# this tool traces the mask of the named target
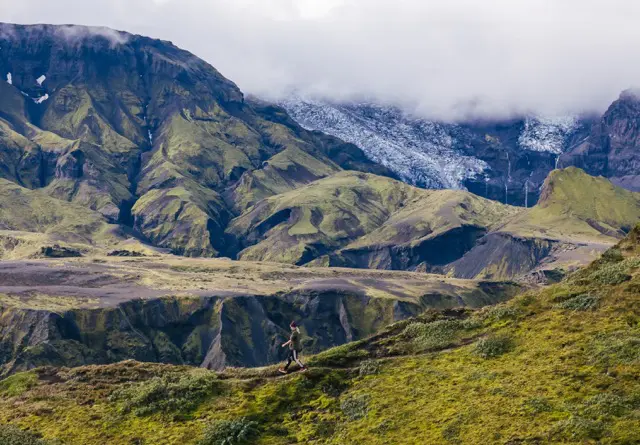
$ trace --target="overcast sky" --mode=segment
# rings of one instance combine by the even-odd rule
[[[296,88],[300,93],[322,95],[336,100],[368,98],[406,106],[431,118],[454,119],[470,116],[502,117],[525,112],[552,114],[582,111],[603,111],[622,89],[640,86],[640,0],[89,0],[0,0],[0,21],[20,23],[64,23],[100,25],[166,39],[204,58],[248,93],[274,98]]]

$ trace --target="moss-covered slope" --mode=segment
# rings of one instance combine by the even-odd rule
[[[46,368],[18,374],[0,382],[0,418],[22,428],[73,444],[122,443],[222,443],[197,441],[245,427],[256,444],[401,444],[496,443],[636,444],[640,439],[640,358],[637,340],[640,336],[640,226],[621,243],[589,267],[546,289],[527,292],[510,302],[475,312],[464,311],[432,312],[392,325],[377,335],[306,358],[311,371],[278,378],[275,368],[229,369],[219,375],[182,367],[147,365],[128,362],[108,366],[58,370]]]
[[[388,178],[353,172],[340,172],[292,191],[264,199],[231,222],[227,232],[241,259],[268,260],[301,265],[436,271],[466,278],[508,279],[522,276],[541,269],[570,268],[588,263],[621,238],[640,218],[640,195],[617,187],[604,178],[594,178],[575,168],[553,171],[545,184],[541,201],[534,208],[526,209],[503,205],[463,191],[418,189]]]
[[[425,261],[430,265],[445,264],[458,258],[473,246],[477,238],[519,212],[518,209],[480,198],[467,192],[446,190],[434,191],[419,189],[388,178],[356,172],[341,172],[290,192],[265,199],[231,222],[228,232],[243,249],[238,256],[242,259],[257,259],[299,264],[305,264],[315,260],[314,264],[396,269],[414,268]],[[436,252],[438,243],[449,252],[441,251]]]
[[[100,28],[37,25],[31,26],[0,24],[0,73],[11,73],[12,83],[0,83],[0,176],[28,188],[42,188],[51,196],[71,201],[101,213],[111,221],[137,228],[150,242],[186,255],[215,256],[226,251],[222,233],[230,217],[263,198],[292,189],[342,169],[356,169],[384,174],[389,172],[369,161],[360,149],[332,137],[303,130],[281,108],[258,102],[246,102],[241,91],[209,64],[167,42]]]
[[[102,215],[82,206],[53,198],[40,190],[30,190],[4,179],[0,178],[0,230],[5,236],[5,242],[0,245],[0,257],[8,256],[17,247],[21,238],[20,231],[27,232],[35,232],[41,235],[40,240],[41,246],[34,240],[35,249],[56,243],[81,245],[84,250],[91,247],[106,248],[119,242],[123,239],[123,235],[118,226],[110,224]],[[14,231],[19,231],[14,236],[10,236]],[[11,242],[12,238],[16,240],[15,244]]]
[[[609,241],[613,238],[623,238],[640,219],[640,193],[635,193],[616,186],[604,177],[594,177],[575,167],[570,167],[563,170],[554,170],[545,181],[539,203],[533,208],[513,219],[503,230],[529,236],[553,238],[563,240],[590,241]]]

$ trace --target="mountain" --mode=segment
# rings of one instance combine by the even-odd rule
[[[132,362],[69,369],[45,367],[14,375],[0,382],[0,418],[3,424],[0,435],[37,439],[41,433],[48,442],[57,439],[70,444],[186,443],[223,445],[230,437],[240,443],[265,444],[395,444],[500,443],[632,444],[640,442],[639,315],[637,310],[640,281],[640,226],[601,259],[555,285],[525,293],[504,304],[477,311],[432,311],[391,325],[375,335],[305,358],[310,370],[282,377],[275,366],[252,369],[228,369],[220,373],[186,367]]]
[[[576,165],[593,175],[600,175],[608,177],[616,184],[631,190],[640,191],[640,139],[640,96],[637,91],[626,91],[621,94],[620,98],[611,105],[602,118],[593,123],[587,138],[562,156],[561,161],[564,165]]]
[[[309,184],[293,191],[265,199],[231,222],[227,231],[236,241],[239,259],[313,266],[331,266],[440,272],[466,278],[510,279],[528,274],[538,268],[571,267],[589,262],[625,235],[640,218],[640,195],[615,186],[605,178],[593,178],[578,168],[552,171],[543,188],[540,203],[529,209],[504,205],[461,190],[424,190],[387,178],[364,173],[342,172]]]
[[[515,276],[534,271],[541,273],[557,267],[569,269],[595,258],[612,244],[613,240],[622,238],[640,219],[640,194],[617,187],[604,177],[592,177],[576,167],[570,167],[563,170],[554,170],[544,183],[540,200],[537,205],[518,214],[498,230],[489,234],[459,260],[449,266],[448,271],[458,277],[493,278]]]
[[[371,141],[362,148],[327,134],[303,128],[281,107],[256,99],[246,100],[238,88],[207,63],[170,43],[102,28],[39,25],[25,26],[2,24],[0,28],[0,73],[6,73],[6,82],[0,82],[0,179],[12,197],[1,204],[8,216],[0,217],[3,259],[90,255],[122,250],[153,254],[159,250],[185,256],[219,257],[310,266],[329,266],[430,271],[466,278],[510,279],[559,267],[566,268],[588,262],[628,232],[638,201],[603,184],[602,191],[577,172],[571,184],[599,192],[590,200],[609,200],[617,210],[609,214],[610,208],[566,221],[562,233],[557,230],[558,219],[545,216],[550,206],[538,205],[533,212],[494,201],[501,196],[510,204],[522,201],[531,207],[540,191],[545,196],[544,180],[563,152],[565,157],[582,137],[587,121],[531,119],[507,123],[441,124],[410,118],[399,111],[370,105],[342,106],[296,101],[282,104],[296,117],[311,116],[318,125],[327,122],[349,141]],[[556,206],[575,206],[576,195],[558,195]],[[627,115],[611,112],[611,118],[634,114],[632,105],[624,105]],[[414,187],[406,182],[434,188],[430,190]],[[586,141],[594,139],[596,123]]]
[[[273,194],[287,191],[345,168],[390,175],[388,170],[368,160],[359,148],[332,137],[303,130],[280,108],[266,103],[246,103],[240,90],[204,61],[170,43],[102,28],[39,25],[29,26],[0,24],[0,73],[8,80],[0,83],[0,177],[29,189],[41,189],[49,196],[76,203],[104,215],[109,222],[129,226],[154,245],[192,256],[214,256],[225,251],[223,232],[229,220],[250,205]]]
[[[337,103],[293,95],[280,103],[303,127],[334,135],[363,149],[369,158],[391,169],[401,180],[416,186],[433,189],[466,189],[487,198],[518,206],[533,206],[538,199],[541,187],[548,173],[559,165],[564,166],[574,165],[569,158],[558,159],[578,144],[583,143],[589,132],[593,118],[586,116],[562,116],[554,117],[534,116],[506,121],[464,122],[456,124],[427,120],[410,114],[398,108],[374,103]]]

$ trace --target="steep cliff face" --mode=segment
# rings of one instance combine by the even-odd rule
[[[640,191],[640,97],[637,91],[627,91],[622,93],[619,99],[612,104],[603,116],[592,125],[588,137],[572,149],[562,157],[562,162],[578,166],[593,175],[601,175],[609,178],[616,184],[631,190]]]
[[[370,335],[390,323],[416,315],[429,308],[444,309],[465,306],[478,307],[506,300],[516,293],[520,287],[507,283],[486,284],[477,288],[467,289],[451,287],[449,291],[428,294],[414,301],[373,298],[360,294],[341,291],[309,291],[270,296],[171,298],[127,301],[114,307],[98,308],[78,308],[57,312],[4,305],[0,307],[0,359],[5,374],[41,366],[73,366],[112,363],[128,359],[143,361],[200,366],[212,369],[222,369],[227,366],[261,366],[282,360],[284,352],[280,345],[288,338],[290,320],[299,320],[303,334],[305,353],[313,353]]]

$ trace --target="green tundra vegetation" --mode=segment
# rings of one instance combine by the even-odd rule
[[[508,302],[482,309],[433,310],[391,325],[374,335],[306,358],[311,370],[279,377],[275,367],[245,369],[233,367],[218,373],[195,368],[128,361],[111,365],[68,368],[44,367],[13,375],[0,382],[0,418],[5,425],[1,434],[31,434],[35,443],[103,444],[158,443],[352,444],[499,443],[636,444],[640,439],[640,225],[600,259],[551,286],[523,293]]]

